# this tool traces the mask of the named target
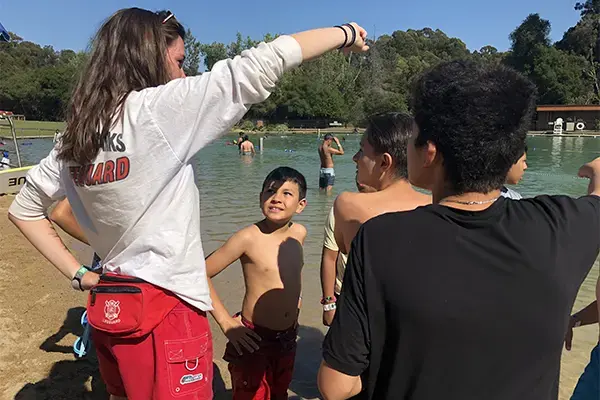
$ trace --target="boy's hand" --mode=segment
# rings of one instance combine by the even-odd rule
[[[574,325],[576,320],[572,317],[570,317],[569,322],[569,327],[568,325],[567,333],[565,339],[565,350],[570,351],[572,346],[573,332]]]
[[[600,157],[584,165],[579,169],[578,176],[584,178],[590,179],[588,190],[588,194],[597,194],[596,191],[600,189]]]
[[[225,323],[221,327],[225,335],[237,351],[239,355],[243,355],[242,347],[250,353],[252,353],[260,348],[257,342],[261,341],[261,337],[251,330],[244,326],[241,322],[241,315],[240,317],[232,318]]]
[[[323,311],[323,324],[326,326],[331,326],[331,324],[334,318],[335,314],[335,310],[330,310],[332,311]]]

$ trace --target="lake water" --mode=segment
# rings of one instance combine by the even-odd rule
[[[221,139],[201,151],[196,158],[196,178],[200,190],[203,239],[208,246],[212,242],[222,243],[235,231],[260,219],[261,215],[258,203],[259,192],[264,178],[275,167],[284,165],[294,167],[304,174],[308,183],[307,206],[305,211],[295,219],[306,226],[309,232],[305,250],[306,267],[315,268],[319,266],[323,229],[323,222],[337,194],[343,191],[355,190],[355,165],[352,161],[352,156],[359,148],[360,135],[346,135],[342,143],[347,154],[335,158],[336,181],[332,195],[320,193],[318,187],[319,158],[317,153],[318,139],[316,135],[299,135],[269,136],[264,140],[265,151],[253,157],[240,157],[237,152],[237,146],[225,145],[226,140],[235,139],[234,135]],[[525,196],[534,196],[540,194],[563,194],[578,196],[585,193],[588,181],[576,177],[577,171],[583,163],[600,156],[600,138],[529,137],[528,168],[523,182],[513,188]],[[36,163],[52,149],[52,141],[48,139],[22,140],[20,149],[24,165]],[[11,143],[5,143],[4,149],[11,151],[11,162],[16,162]],[[252,137],[253,142],[258,146],[258,138]]]
[[[196,158],[196,175],[201,197],[202,235],[206,253],[210,252],[225,241],[235,231],[262,218],[258,203],[259,193],[264,177],[275,167],[284,165],[296,168],[306,176],[308,183],[307,208],[295,219],[307,227],[309,233],[305,246],[305,267],[304,274],[305,298],[320,296],[319,281],[319,267],[323,233],[323,223],[336,195],[343,191],[354,190],[355,167],[351,156],[358,150],[360,137],[356,135],[344,135],[343,145],[347,155],[335,157],[336,182],[332,195],[327,195],[319,192],[318,183],[319,160],[317,150],[319,141],[316,135],[291,135],[285,136],[270,136],[264,140],[265,150],[254,157],[239,157],[236,146],[224,145],[237,135],[231,135],[216,142],[201,151]],[[540,194],[564,194],[578,197],[586,192],[587,180],[577,178],[576,174],[582,164],[600,156],[600,138],[552,137],[528,137],[528,169],[522,183],[513,188],[525,196],[534,196]],[[589,351],[598,339],[597,326],[577,328],[573,350],[563,357],[561,384],[561,398],[567,398],[583,368],[589,359]],[[25,165],[35,163],[49,153],[53,141],[49,139],[24,140],[20,148]],[[581,289],[575,308],[579,308],[590,303],[595,297],[595,283],[598,276],[597,264],[592,270]],[[321,320],[319,308],[307,307],[304,318]],[[10,142],[1,148],[11,151],[11,160],[16,163]],[[258,137],[252,137],[253,142],[258,145]]]

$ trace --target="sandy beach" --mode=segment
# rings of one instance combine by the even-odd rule
[[[12,196],[0,197],[0,307],[0,399],[38,400],[43,399],[108,399],[99,375],[95,358],[91,356],[77,361],[72,351],[73,340],[83,332],[79,321],[86,301],[86,294],[70,290],[67,280],[26,241],[6,217]],[[292,399],[313,399],[318,397],[315,380],[320,358],[320,348],[325,330],[321,323],[320,294],[318,270],[310,270],[304,273],[303,306],[300,318],[298,349],[294,379],[291,387]],[[589,352],[598,339],[598,326],[576,328],[572,352],[563,353],[561,377],[560,398],[567,400],[589,358]],[[229,310],[237,312],[243,292],[240,268],[229,268],[214,281]],[[213,324],[215,378],[213,383],[216,399],[229,399],[230,383],[226,365],[221,359],[225,345],[224,336]],[[89,264],[92,254],[90,248],[63,235],[66,243],[83,263]],[[576,310],[593,300],[593,291],[581,291],[575,306]],[[588,279],[589,283],[596,280],[599,268],[595,265]],[[206,247],[207,254],[215,249]]]

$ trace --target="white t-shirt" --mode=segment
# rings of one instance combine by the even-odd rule
[[[303,56],[298,42],[290,36],[282,36],[268,44],[263,43],[235,58],[216,63],[211,71],[198,76],[174,80],[165,85],[130,93],[124,105],[124,116],[111,131],[110,138],[91,166],[82,168],[76,165],[67,165],[57,159],[55,149],[28,173],[27,181],[8,211],[21,220],[36,220],[44,218],[47,208],[55,201],[67,196],[76,217],[91,245],[103,261],[104,270],[138,277],[173,292],[183,300],[205,312],[212,309],[207,282],[200,229],[199,193],[194,180],[194,169],[190,161],[197,152],[219,136],[228,133],[233,125],[239,121],[251,105],[266,100],[284,72],[300,64]]]
[[[521,200],[522,198],[521,194],[505,186],[503,186],[501,190],[501,196],[515,200]]]
[[[336,261],[336,280],[334,290],[336,294],[340,294],[347,261],[347,256],[340,251],[334,236],[335,222],[334,211],[334,207],[332,207],[325,222],[324,235],[324,247],[330,250],[339,252]]]

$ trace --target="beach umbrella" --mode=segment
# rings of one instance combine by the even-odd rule
[[[9,42],[10,40],[10,36],[8,32],[3,26],[0,22],[0,42],[4,41],[5,42]]]

